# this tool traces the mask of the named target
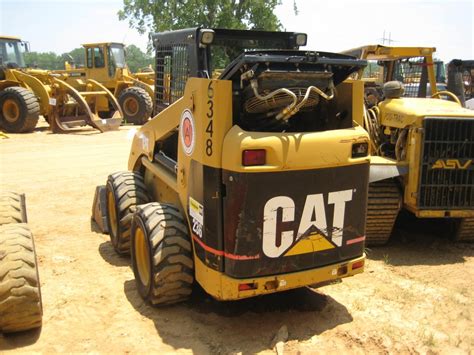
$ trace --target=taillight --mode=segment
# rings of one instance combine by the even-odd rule
[[[239,291],[243,291],[254,290],[258,288],[258,287],[257,283],[243,283],[238,285],[238,289]]]
[[[364,260],[363,260],[356,262],[352,264],[352,270],[355,270],[363,267],[364,265]]]
[[[263,149],[258,149],[254,150],[244,150],[242,153],[242,165],[245,166],[252,166],[265,165],[266,161],[266,151]]]

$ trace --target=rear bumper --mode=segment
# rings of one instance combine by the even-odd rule
[[[283,291],[315,284],[323,283],[355,275],[364,272],[366,255],[365,252],[362,256],[347,261],[303,271],[284,274],[253,278],[238,279],[232,278],[222,273],[207,267],[195,256],[195,264],[196,278],[199,283],[210,295],[219,300],[235,300]],[[244,284],[251,285],[252,289],[239,291],[239,285]],[[353,267],[355,263],[363,265],[355,269]]]

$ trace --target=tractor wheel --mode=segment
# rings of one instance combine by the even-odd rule
[[[153,104],[152,100],[150,96],[144,89],[137,87],[129,87],[121,92],[118,99],[119,104],[122,109],[124,116],[124,120],[128,123],[132,123],[136,125],[141,125],[147,122],[149,118],[152,113],[153,108]]]
[[[13,223],[26,223],[27,219],[24,199],[24,195],[13,192],[0,192],[0,225],[8,224]]]
[[[194,278],[192,252],[192,248],[185,220],[178,209],[170,205],[155,202],[139,207],[132,221],[132,241],[131,246],[132,266],[138,291],[142,298],[154,305],[163,305],[176,303],[186,300],[191,295]]]
[[[9,87],[0,92],[0,124],[4,130],[10,133],[24,133],[33,131],[39,119],[39,114],[40,108],[39,103],[34,93],[27,89],[20,87]]]
[[[147,190],[141,175],[134,172],[119,172],[114,174],[109,175],[106,187],[106,211],[109,234],[115,251],[120,255],[129,254],[130,250],[130,237],[131,221],[137,206],[143,204],[150,202]]]
[[[34,243],[32,234],[27,225],[23,223],[0,226],[0,332],[7,333],[27,330],[40,327],[42,322],[42,307],[40,287]]]

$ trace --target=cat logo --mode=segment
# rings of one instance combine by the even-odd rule
[[[442,160],[444,159],[439,159],[432,165],[431,169],[445,169],[452,170],[456,169],[465,170],[469,168],[472,164],[473,160],[466,160],[463,162],[457,159],[450,159]]]
[[[304,253],[306,251],[298,249],[308,249],[312,252],[314,247],[321,250],[338,247],[342,246],[346,203],[353,199],[353,189],[348,190],[331,192],[326,196],[327,204],[334,206],[333,226],[331,235],[329,241],[326,237],[328,233],[325,202],[324,194],[313,194],[307,196],[300,221],[297,229],[290,228],[285,226],[289,222],[295,222],[295,202],[289,196],[277,196],[267,201],[264,208],[263,239],[263,251],[266,256],[272,258],[276,258],[283,255],[287,256]],[[301,241],[303,245],[297,246]],[[281,209],[281,213],[277,212]]]

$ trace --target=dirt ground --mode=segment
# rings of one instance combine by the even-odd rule
[[[119,131],[102,134],[92,131],[80,134],[54,135],[42,127],[32,134],[9,135],[9,139],[0,139],[0,183],[2,188],[26,193],[29,222],[35,237],[39,262],[44,312],[42,330],[0,337],[0,350],[20,352],[92,352],[149,353],[192,352],[201,354],[274,352],[272,340],[284,325],[288,331],[288,338],[284,345],[285,353],[472,353],[474,348],[473,296],[474,266],[474,246],[467,244],[456,245],[441,236],[435,224],[401,220],[398,224],[399,231],[387,247],[368,250],[368,261],[365,273],[319,289],[304,289],[237,302],[219,303],[197,290],[189,303],[163,308],[153,308],[143,303],[137,292],[128,259],[115,255],[107,235],[98,234],[91,228],[90,215],[95,185],[104,184],[109,173],[126,169],[133,127],[122,127]]]

